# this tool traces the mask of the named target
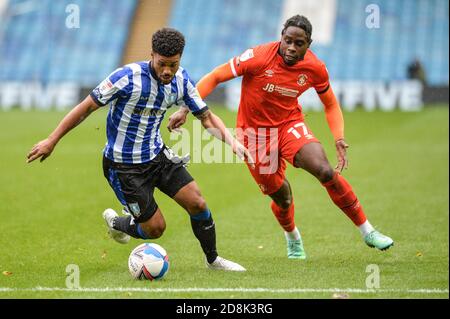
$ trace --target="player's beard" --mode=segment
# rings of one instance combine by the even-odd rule
[[[284,55],[284,61],[287,65],[291,65],[291,66],[296,64],[300,59],[298,58],[297,57]]]
[[[161,75],[160,74],[159,79],[162,83],[166,85],[171,83],[172,80],[174,76],[173,75],[166,77],[165,77]]]

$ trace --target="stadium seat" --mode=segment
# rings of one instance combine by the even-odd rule
[[[248,48],[264,42],[273,41],[277,39],[282,6],[282,1],[262,0],[253,0],[241,1],[237,0],[219,1],[197,0],[174,0],[169,24],[184,33],[187,39],[187,44],[183,58],[183,65],[189,72],[192,78],[197,81],[214,67],[229,60],[233,56],[238,55]],[[252,12],[252,20],[248,19],[248,12]],[[191,13],[187,16],[185,12]]]
[[[75,2],[80,8],[80,29],[71,29],[64,27],[68,13],[65,12],[66,6],[74,2],[68,0],[56,1],[45,0],[38,3],[35,8],[20,15],[14,15],[5,22],[0,21],[0,28],[4,29],[3,40],[0,44],[0,81],[27,81],[40,80],[46,82],[74,81],[86,86],[92,86],[96,85],[113,70],[119,66],[129,27],[138,0],[124,0],[120,1],[108,0],[103,1],[95,0],[79,0]],[[12,10],[23,2],[19,0],[10,0],[8,5],[7,12]]]
[[[358,80],[404,80],[407,76],[407,67],[415,58],[419,58],[423,64],[431,85],[448,84],[448,59],[444,58],[448,56],[448,1],[444,0],[421,1],[417,0],[377,0],[381,13],[380,28],[371,30],[365,26],[366,13],[365,8],[374,1],[368,0],[338,0],[333,42],[326,46],[313,44],[313,48],[319,57],[324,60],[333,79]],[[282,1],[258,0],[239,1],[175,0],[170,20],[171,25],[181,30],[188,37],[188,45],[184,57],[183,64],[190,72],[192,77],[197,80],[215,66],[240,53],[247,48],[254,45],[279,39],[278,32],[281,22]],[[248,20],[248,14],[251,10],[253,19]]]
[[[77,0],[82,18],[82,27],[78,29],[61,28],[59,24],[67,18],[65,9],[71,0],[52,1],[42,0],[36,8],[23,14],[0,20],[0,30],[4,30],[0,47],[0,80],[17,81],[35,80],[52,81],[77,81],[87,86],[95,85],[120,64],[126,41],[130,23],[138,0]],[[365,26],[367,14],[364,9],[374,1],[368,0],[337,0],[334,34],[331,43],[324,45],[313,42],[312,48],[327,65],[331,77],[336,80],[404,80],[407,76],[407,67],[417,57],[424,66],[430,85],[448,85],[449,26],[448,22],[449,2],[445,0],[377,0],[381,15],[380,28],[369,29]],[[187,39],[182,65],[187,68],[193,80],[197,81],[214,67],[241,53],[249,47],[279,39],[283,1],[263,0],[173,0],[168,24],[182,31]],[[24,0],[9,0],[8,9],[12,9]]]

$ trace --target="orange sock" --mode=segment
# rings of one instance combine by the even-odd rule
[[[332,200],[353,222],[357,227],[364,223],[367,219],[362,208],[358,199],[352,189],[350,185],[339,173],[335,173],[332,180],[323,184]]]
[[[288,209],[283,209],[277,205],[273,200],[271,203],[271,208],[274,214],[282,228],[287,232],[291,232],[295,229],[294,212],[294,203],[292,202]]]

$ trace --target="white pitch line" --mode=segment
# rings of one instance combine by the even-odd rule
[[[345,293],[360,293],[364,294],[377,293],[395,293],[428,294],[449,294],[449,289],[366,289],[344,288],[295,288],[283,289],[261,288],[176,288],[146,288],[124,287],[112,287],[96,288],[92,287],[80,288],[43,287],[25,288],[16,288],[0,287],[0,292],[43,292],[47,291],[74,292],[135,292],[158,293],[177,293],[200,292],[232,292],[255,293],[278,293],[282,294],[299,293],[336,293],[340,292]]]

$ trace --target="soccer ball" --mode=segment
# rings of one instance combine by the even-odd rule
[[[169,258],[164,248],[157,244],[153,243],[143,243],[135,248],[130,255],[128,261],[129,270],[133,278],[144,280],[157,280],[163,278],[167,274],[169,267]]]

